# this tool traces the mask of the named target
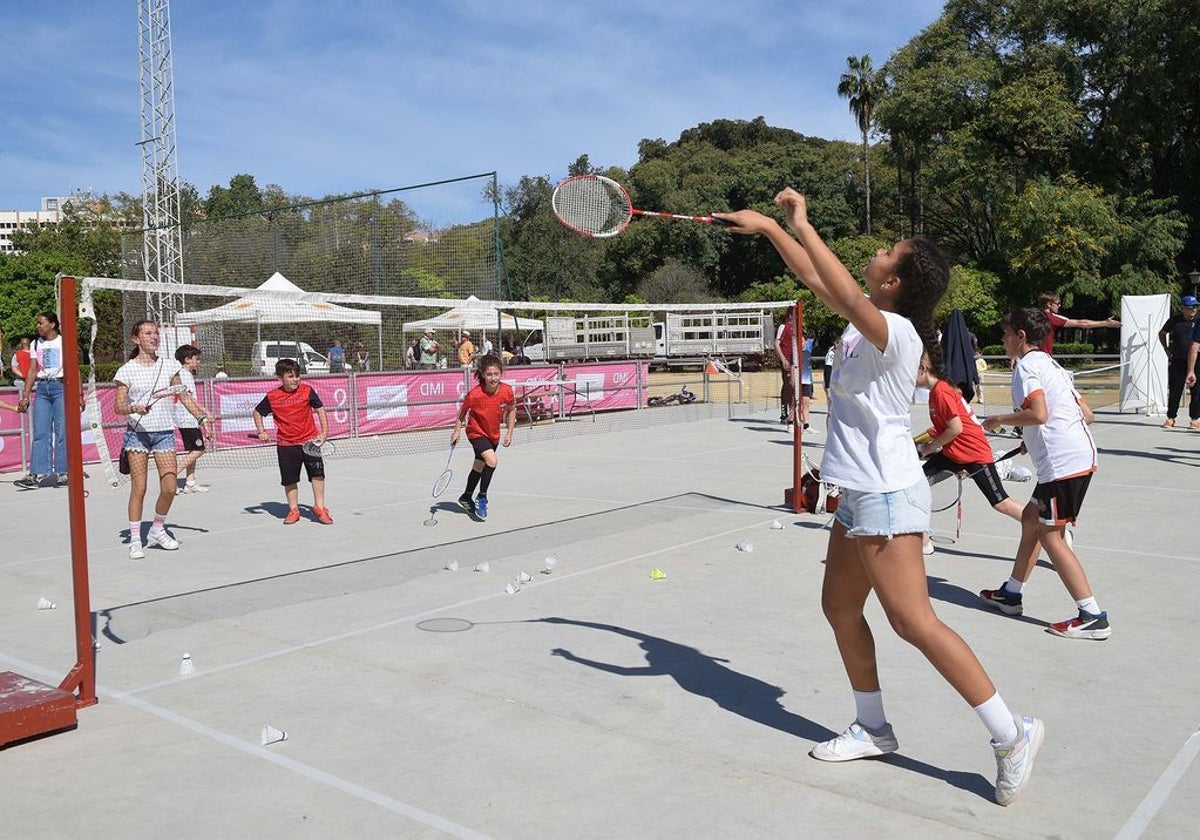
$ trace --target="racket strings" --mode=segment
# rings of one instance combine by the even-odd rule
[[[554,210],[560,219],[573,228],[597,236],[612,235],[622,230],[632,217],[632,209],[619,186],[594,178],[577,178],[562,184],[553,197]]]

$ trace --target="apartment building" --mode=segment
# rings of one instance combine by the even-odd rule
[[[41,202],[41,209],[30,211],[16,211],[0,210],[0,253],[12,253],[16,251],[11,241],[12,234],[31,222],[41,225],[48,225],[57,224],[61,218],[62,208],[69,199],[65,197],[42,197]]]

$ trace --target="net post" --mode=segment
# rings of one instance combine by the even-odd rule
[[[94,705],[97,701],[95,686],[95,664],[90,603],[87,541],[81,416],[74,402],[77,395],[82,399],[82,387],[76,309],[76,278],[60,277],[60,317],[62,329],[64,370],[64,414],[69,481],[67,486],[69,515],[76,647],[76,663],[59,688],[77,692],[76,705],[80,707]]]
[[[792,358],[794,362],[791,369],[792,391],[792,415],[794,419],[793,430],[793,477],[791,491],[791,502],[793,513],[803,513],[808,512],[806,499],[801,489],[803,472],[802,425],[800,413],[801,397],[800,373],[798,369],[803,366],[803,303],[797,299],[791,314],[793,330],[792,339]]]

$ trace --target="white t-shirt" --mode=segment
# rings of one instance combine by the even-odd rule
[[[1023,355],[1014,368],[1011,387],[1014,409],[1019,411],[1027,407],[1032,397],[1041,391],[1045,399],[1048,412],[1046,424],[1022,427],[1023,440],[1035,466],[1038,482],[1043,483],[1091,473],[1096,469],[1096,448],[1079,403],[1080,396],[1074,388],[1066,371],[1048,354],[1040,350],[1033,350]]]
[[[831,377],[828,437],[821,465],[822,478],[844,488],[873,493],[893,492],[912,486],[925,478],[911,435],[910,415],[919,363],[924,347],[915,329],[907,319],[895,313],[884,311],[888,327],[887,347],[882,352],[872,344],[851,324],[843,333],[840,357]]]
[[[37,337],[31,345],[30,351],[38,363],[37,379],[61,379],[63,375],[63,348],[61,334],[53,339],[48,340]]]
[[[200,422],[176,397],[175,401],[174,412],[175,425],[181,428],[199,428]],[[182,366],[179,375],[181,384],[187,387],[189,392],[193,398],[198,400],[194,375],[188,368]]]
[[[154,391],[172,384],[172,380],[182,369],[181,364],[174,359],[161,358],[154,363],[144,364],[136,360],[127,361],[116,373],[114,380],[128,386],[128,405],[141,405],[149,402]],[[174,415],[175,397],[166,397],[155,401],[147,415],[131,414],[127,416],[127,424],[130,428],[146,431],[171,431],[175,430]]]

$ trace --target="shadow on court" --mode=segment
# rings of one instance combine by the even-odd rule
[[[759,724],[814,742],[826,741],[838,734],[806,718],[787,711],[779,702],[785,691],[781,688],[725,667],[726,660],[705,655],[695,648],[665,639],[614,625],[557,617],[546,617],[532,621],[555,624],[570,625],[613,633],[635,640],[645,652],[647,665],[640,667],[627,667],[586,659],[561,648],[552,649],[552,655],[611,674],[624,677],[669,676],[685,691],[709,699],[721,708]]]
[[[927,576],[930,597],[943,602],[995,615],[1007,619],[1043,627],[1048,627],[1050,622],[1022,615],[1016,616],[1010,616],[1000,613],[983,602],[976,593],[950,583],[944,579],[932,576]]]

